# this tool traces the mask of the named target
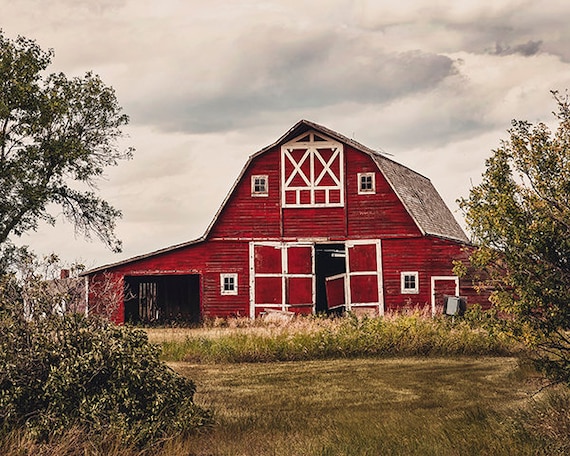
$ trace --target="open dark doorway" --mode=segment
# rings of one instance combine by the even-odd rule
[[[200,274],[195,274],[186,275],[130,276],[125,277],[125,322],[136,324],[185,323],[197,323],[200,319]]]
[[[328,312],[328,307],[326,291],[326,278],[345,273],[346,269],[345,259],[346,255],[345,244],[315,244],[315,264],[316,286],[316,313]]]

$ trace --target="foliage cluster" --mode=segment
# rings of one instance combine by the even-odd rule
[[[67,78],[63,73],[45,74],[53,57],[53,50],[44,51],[32,40],[21,37],[11,40],[0,31],[0,246],[4,246],[12,234],[18,236],[27,231],[36,229],[40,220],[54,225],[56,219],[50,212],[54,205],[61,207],[61,214],[74,225],[77,231],[87,236],[94,234],[112,249],[120,251],[121,243],[114,235],[115,221],[122,214],[92,191],[107,167],[117,165],[119,160],[131,158],[132,149],[120,150],[118,144],[123,135],[122,129],[128,122],[128,117],[123,113],[112,88],[105,85],[97,75],[86,73],[84,77]]]
[[[159,359],[160,351],[158,347],[149,343],[145,332],[115,325],[104,319],[73,313],[60,314],[60,302],[66,296],[45,292],[45,281],[23,282],[14,276],[4,275],[0,283],[0,429],[4,433],[24,428],[30,436],[41,441],[60,435],[73,428],[80,428],[95,439],[110,432],[120,435],[125,442],[144,446],[201,428],[210,422],[210,414],[194,404],[195,385],[192,381],[174,372]]]
[[[567,96],[552,92],[558,108],[554,114],[559,126],[554,132],[544,123],[533,125],[526,121],[513,121],[509,139],[504,141],[487,161],[482,183],[471,190],[469,198],[460,202],[466,214],[466,220],[479,247],[472,257],[472,264],[480,270],[494,292],[492,298],[498,310],[511,316],[508,330],[533,350],[537,364],[552,380],[570,385],[570,131],[570,105]]]
[[[359,318],[353,315],[337,319],[301,317],[282,325],[239,327],[218,331],[195,329],[181,330],[182,336],[174,340],[162,340],[163,358],[174,361],[211,362],[266,362],[342,358],[411,356],[510,355],[519,351],[521,347],[511,339],[495,329],[494,325],[485,323],[487,319],[495,320],[474,307],[462,320],[443,316],[433,318],[419,312],[374,318]],[[153,338],[158,339],[158,329],[150,333]]]

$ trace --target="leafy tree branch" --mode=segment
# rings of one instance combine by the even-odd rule
[[[118,142],[124,136],[122,129],[129,121],[118,102],[113,88],[106,86],[97,75],[89,72],[83,77],[67,78],[63,73],[45,74],[53,56],[53,51],[43,51],[34,41],[21,37],[11,41],[0,32],[0,245],[6,243],[12,235],[18,236],[27,231],[37,229],[40,220],[54,225],[56,220],[50,211],[54,204],[61,207],[63,216],[74,224],[77,231],[86,236],[94,235],[115,251],[120,251],[121,244],[114,234],[115,223],[122,213],[94,194],[97,184],[107,167],[118,165],[120,160],[132,158],[133,149],[120,150]]]

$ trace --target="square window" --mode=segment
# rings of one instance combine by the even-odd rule
[[[375,193],[375,173],[358,173],[359,188],[358,193],[361,194],[371,194]]]
[[[419,293],[419,285],[418,272],[401,272],[401,294],[415,294]]]
[[[220,279],[221,295],[237,295],[238,291],[237,284],[238,274],[221,274]]]
[[[252,196],[268,196],[268,175],[253,175],[251,178],[251,192]]]

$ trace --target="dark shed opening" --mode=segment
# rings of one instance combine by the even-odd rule
[[[196,323],[200,321],[200,274],[190,274],[187,275],[125,276],[125,322],[135,324],[148,324],[153,323],[157,324],[175,322]]]

